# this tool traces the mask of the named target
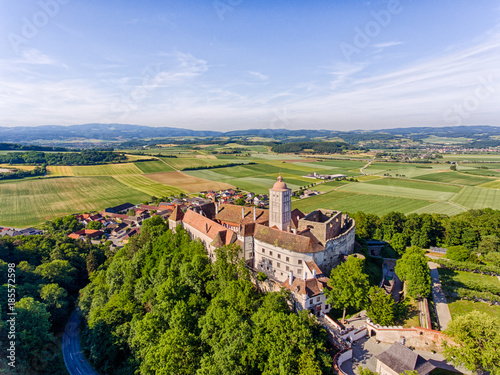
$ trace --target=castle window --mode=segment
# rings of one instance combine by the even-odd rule
[[[277,263],[277,268],[280,268],[280,263]]]
[[[286,266],[286,271],[289,271],[289,266]]]
[[[277,255],[278,259],[281,259],[281,254],[279,254]]]
[[[329,304],[325,304],[325,309],[329,309]]]
[[[271,252],[270,250],[269,255],[272,256],[273,254],[272,250]]]
[[[302,274],[302,269],[298,269],[297,272],[298,275]]]
[[[320,301],[320,297],[317,297],[316,300],[318,303]]]
[[[263,247],[262,249],[262,253],[265,253],[265,249]]]
[[[289,257],[286,257],[286,262],[289,262]]]
[[[302,264],[302,260],[298,260],[298,264],[301,265]]]

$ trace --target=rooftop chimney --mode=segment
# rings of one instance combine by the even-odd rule
[[[205,233],[208,233],[208,223],[206,223],[205,228]]]
[[[305,272],[304,275],[304,281],[307,280],[307,272]]]
[[[246,218],[245,217],[245,210],[243,206],[242,208],[242,219]]]
[[[215,204],[215,208],[216,214],[217,216],[219,209],[219,203],[217,202]]]
[[[316,278],[316,269],[313,269],[313,278]]]
[[[253,221],[256,221],[256,209],[254,205],[253,210]]]
[[[290,271],[289,276],[289,281],[290,287],[293,283],[293,279],[294,279],[293,275],[293,271]]]

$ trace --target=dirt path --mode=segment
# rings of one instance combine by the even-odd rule
[[[367,164],[360,169],[360,173],[364,175],[367,175],[364,173],[364,169],[368,167],[371,163],[374,160],[369,160]]]
[[[438,265],[433,262],[428,262],[429,267],[432,280],[432,294],[436,309],[438,321],[439,326],[441,331],[445,330],[452,318],[450,312],[444,293],[443,293],[438,271]]]
[[[170,164],[166,162],[166,161],[161,158],[159,158],[157,159],[161,161],[171,168],[175,170],[173,171],[180,171],[180,170],[174,167]]]

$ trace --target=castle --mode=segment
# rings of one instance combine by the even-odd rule
[[[180,225],[195,239],[199,239],[204,244],[210,258],[215,259],[214,249],[233,243],[239,245],[246,263],[250,268],[264,273],[271,279],[281,283],[282,287],[292,290],[296,310],[307,309],[317,315],[329,312],[330,307],[322,290],[327,287],[328,277],[332,269],[336,267],[344,257],[353,253],[355,237],[355,221],[338,211],[320,209],[306,215],[297,209],[291,210],[291,192],[281,176],[269,191],[269,210],[213,202],[184,212],[177,206],[169,219],[170,228],[175,228]]]

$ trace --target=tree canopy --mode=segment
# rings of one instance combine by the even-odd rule
[[[404,254],[402,258],[397,261],[395,271],[398,277],[406,282],[406,291],[409,296],[413,298],[424,298],[430,295],[431,289],[431,281],[430,272],[424,252],[420,248],[412,247]]]
[[[354,256],[350,256],[347,261],[332,270],[328,284],[331,289],[326,291],[328,298],[327,302],[331,304],[334,308],[343,309],[343,316],[342,320],[345,320],[346,309],[350,307],[360,309],[366,304],[369,285],[368,276],[364,271],[364,259]]]
[[[500,322],[486,314],[478,311],[473,311],[466,314],[455,317],[450,323],[446,332],[452,339],[455,343],[445,343],[444,353],[447,359],[458,366],[463,366],[467,369],[480,374],[489,370],[492,375],[496,375],[500,374]]]

